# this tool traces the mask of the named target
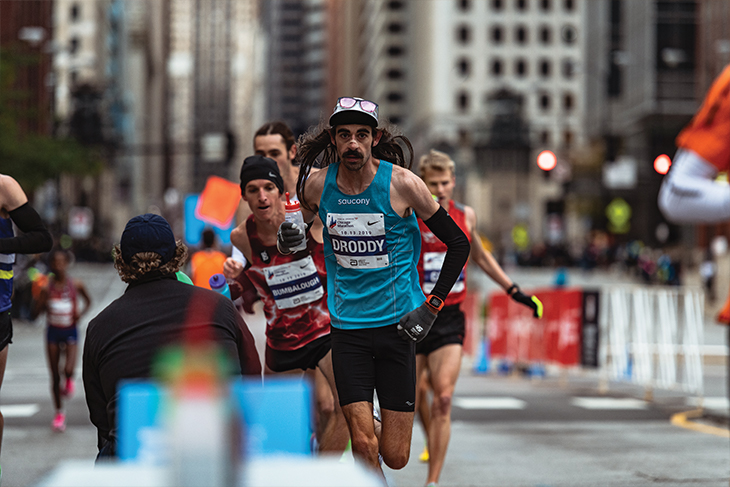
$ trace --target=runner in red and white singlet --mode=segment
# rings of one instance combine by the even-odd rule
[[[263,302],[267,322],[265,359],[268,370],[275,372],[298,370],[319,369],[326,379],[334,399],[334,412],[330,417],[319,440],[319,449],[323,452],[342,452],[345,448],[349,435],[346,423],[339,404],[332,368],[330,337],[330,317],[327,306],[323,245],[310,233],[305,250],[285,255],[277,249],[277,232],[285,217],[285,206],[283,198],[283,180],[275,161],[259,154],[245,159],[241,171],[242,199],[246,201],[252,213],[244,225],[240,225],[231,234],[231,241],[243,254],[247,262],[245,272]]]

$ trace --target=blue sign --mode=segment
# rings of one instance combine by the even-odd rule
[[[202,238],[202,233],[205,228],[211,228],[215,233],[222,245],[227,246],[231,245],[230,235],[232,230],[236,227],[235,218],[232,220],[231,225],[227,228],[223,229],[214,225],[197,218],[195,212],[200,194],[190,194],[185,197],[184,204],[184,240],[187,245],[196,246],[200,245]]]

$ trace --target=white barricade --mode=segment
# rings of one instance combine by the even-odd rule
[[[627,381],[651,389],[678,389],[703,396],[703,365],[700,346],[703,342],[703,291],[695,288],[684,288],[624,286],[614,286],[603,289],[600,325],[602,338],[599,345],[599,361],[603,380]]]

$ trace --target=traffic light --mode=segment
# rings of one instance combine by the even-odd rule
[[[655,158],[654,163],[654,168],[657,173],[664,175],[668,172],[672,163],[671,159],[665,154],[661,154]]]
[[[555,168],[557,162],[557,158],[553,152],[549,150],[544,150],[538,154],[537,159],[537,164],[539,168],[547,172]]]

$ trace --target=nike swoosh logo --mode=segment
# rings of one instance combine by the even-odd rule
[[[269,176],[273,178],[276,178],[276,175],[274,173],[270,172],[269,171]]]
[[[374,221],[372,222],[367,222],[367,225],[370,226],[374,224],[378,223],[378,221]]]

